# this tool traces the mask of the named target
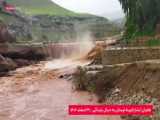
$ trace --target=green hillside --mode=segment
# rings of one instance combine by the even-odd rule
[[[54,3],[50,0],[7,0],[8,2],[13,4],[20,10],[26,13],[26,14],[33,15],[43,14],[56,15],[61,15],[59,16],[66,15],[75,15],[77,14],[73,12],[61,7],[58,5]]]
[[[18,10],[16,15],[7,14],[3,12],[0,12],[0,22],[1,22],[5,23],[8,27],[9,30],[15,38],[17,43],[18,42],[31,42],[29,43],[37,42],[41,42],[52,41],[56,42],[68,40],[74,40],[86,32],[90,31],[95,38],[104,38],[107,34],[107,36],[113,33],[117,32],[117,30],[107,19],[93,15],[87,14],[78,14],[61,7],[53,2],[49,0],[7,0],[8,3],[15,5]]]

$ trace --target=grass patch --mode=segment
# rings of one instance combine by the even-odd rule
[[[153,39],[155,38],[151,39],[147,41],[146,40],[146,45],[151,47],[154,46],[160,46],[160,39]]]

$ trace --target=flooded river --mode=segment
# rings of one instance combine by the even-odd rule
[[[60,59],[62,60],[57,60],[45,62],[42,62],[36,65],[33,65],[22,68],[16,70],[11,72],[7,77],[0,78],[0,120],[119,120],[119,117],[94,116],[68,116],[68,105],[73,104],[98,104],[95,96],[90,94],[86,92],[77,92],[72,89],[72,84],[69,80],[68,82],[69,76],[66,79],[65,77],[61,78],[58,76],[65,75],[69,75],[73,73],[75,69],[78,65],[85,65],[89,63],[85,61],[81,62],[77,61]]]

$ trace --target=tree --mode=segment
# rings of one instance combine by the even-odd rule
[[[122,5],[122,9],[123,9],[125,14],[126,14],[127,19],[127,23],[126,25],[130,26],[127,24],[132,24],[139,30],[137,31],[152,30],[150,29],[155,30],[156,25],[159,23],[160,23],[160,0],[119,0],[121,5]]]

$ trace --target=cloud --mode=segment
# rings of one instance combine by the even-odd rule
[[[118,0],[51,0],[63,7],[76,12],[86,13],[97,14],[97,15],[101,15],[105,13],[110,13],[118,11],[122,11],[121,8],[121,7]]]

